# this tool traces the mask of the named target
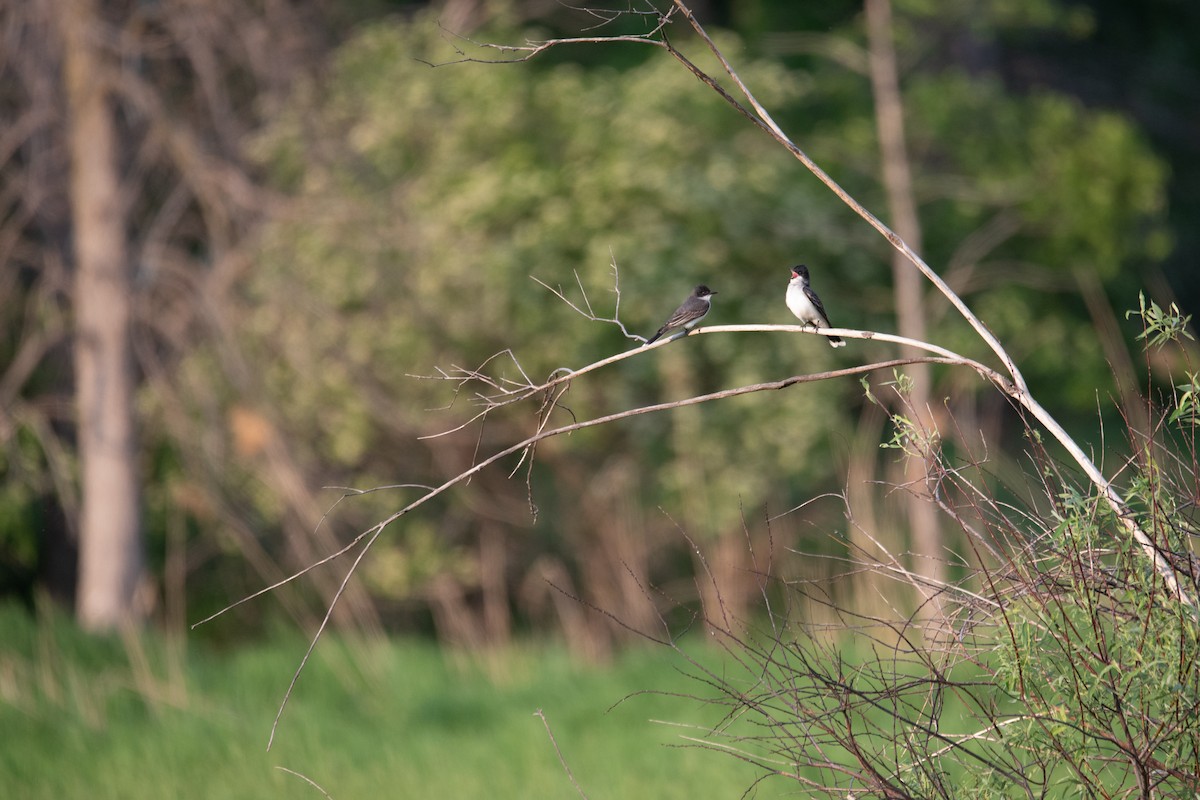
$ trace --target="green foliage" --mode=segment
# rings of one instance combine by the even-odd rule
[[[1111,370],[1088,310],[1079,299],[1080,275],[1124,291],[1137,291],[1145,265],[1161,263],[1171,248],[1166,205],[1167,168],[1134,124],[1117,113],[1087,108],[1074,99],[1041,89],[1018,95],[988,72],[926,65],[944,63],[944,47],[982,47],[1017,30],[1072,29],[1088,26],[1075,12],[1041,0],[951,7],[919,0],[896,5],[897,52],[904,72],[901,76],[910,166],[922,229],[922,257],[947,279],[1014,356],[1035,392],[1055,408],[1092,414],[1096,388],[1111,383]],[[819,62],[807,73],[814,86],[808,97],[821,101],[819,124],[798,115],[792,118],[800,143],[859,199],[876,212],[887,207],[879,178],[879,146],[868,83],[838,66]],[[870,261],[851,254],[842,259],[843,273],[862,291],[855,306],[867,315],[865,326],[892,329],[894,297],[872,287],[889,285],[887,244],[873,238],[862,243]],[[978,339],[934,299],[930,301],[930,338],[965,355],[979,353]],[[859,30],[845,31],[845,38],[862,37]]]
[[[1184,420],[1194,425],[1200,415],[1200,376],[1196,373],[1188,373],[1188,382],[1175,387],[1178,393],[1176,399],[1176,407],[1169,419],[1169,423],[1176,424]]]
[[[945,449],[924,446],[912,423],[897,414],[891,446],[921,460],[930,497],[964,533],[970,558],[955,581],[941,581],[905,571],[904,562],[887,552],[850,558],[851,567],[876,579],[875,587],[898,575],[940,606],[927,617],[860,612],[853,599],[840,601],[837,587],[788,584],[789,597],[773,601],[769,627],[723,617],[708,620],[718,639],[737,655],[746,672],[696,675],[732,723],[710,735],[774,776],[783,762],[788,776],[812,796],[839,797],[856,790],[883,797],[951,798],[1194,797],[1200,794],[1200,620],[1196,514],[1197,446],[1190,412],[1196,379],[1191,374],[1174,408],[1159,409],[1147,428],[1129,431],[1138,448],[1113,487],[1121,506],[1091,483],[1068,473],[1032,428],[1028,437],[1032,467],[1020,486],[998,491],[992,480],[990,459],[953,461]],[[839,636],[792,610],[807,600],[836,606]],[[903,397],[910,383],[898,372],[887,386]],[[868,401],[881,402],[864,379]],[[1145,312],[1156,320],[1178,313]]]
[[[1071,495],[1064,505],[1045,556],[1037,564],[1042,589],[1029,600],[1008,604],[1003,617],[1012,635],[995,637],[996,680],[1021,704],[1006,732],[1016,749],[1043,764],[1060,763],[1046,774],[1047,780],[1085,792],[1090,785],[1117,792],[1138,787],[1140,764],[1156,764],[1158,790],[1170,796],[1193,793],[1197,787],[1194,771],[1197,712],[1200,708],[1200,632],[1190,611],[1165,593],[1158,575],[1146,565],[1145,554],[1127,537],[1109,537],[1111,515],[1099,513],[1097,500]],[[1159,545],[1177,553],[1189,545],[1162,527],[1167,539]]]
[[[35,420],[20,419],[23,414],[14,419],[17,423],[10,439],[0,451],[0,595],[17,590],[23,591],[36,572],[39,560],[38,539],[44,525],[41,518],[44,513],[43,500],[53,492],[53,475],[43,448],[45,432],[40,430]]]
[[[1125,529],[1102,497],[1066,484],[1042,516],[1044,531],[1015,566],[1024,576],[993,616],[992,651],[982,662],[991,664],[998,685],[1010,696],[1004,730],[1012,754],[1038,766],[1039,780],[1054,788],[1056,796],[1091,795],[1098,786],[1115,795],[1145,790],[1150,771],[1157,796],[1193,796],[1198,790],[1195,743],[1200,735],[1200,630],[1195,610],[1170,592],[1143,549]],[[1180,416],[1176,410],[1154,439],[1143,442],[1137,469],[1126,479],[1130,518],[1153,538],[1155,551],[1168,560],[1185,592],[1193,598],[1197,589],[1193,532],[1186,509],[1194,478],[1194,458],[1180,457],[1169,426]],[[1185,429],[1180,440],[1185,454],[1195,450]],[[982,796],[1008,797],[1001,791]]]
[[[1129,122],[1112,113],[1091,111],[1064,97],[1042,93],[1020,98],[1007,94],[996,80],[953,73],[914,79],[908,94],[913,150],[929,166],[918,173],[918,189],[926,204],[927,248],[933,261],[980,272],[965,298],[1013,354],[1038,393],[1052,392],[1057,403],[1083,410],[1093,408],[1095,388],[1110,381],[1111,370],[1077,295],[1076,273],[1089,273],[1110,282],[1139,265],[1162,260],[1169,248],[1164,209],[1165,169]],[[942,340],[953,349],[959,342]]]
[[[894,5],[902,20],[909,20],[918,25],[935,24],[944,27],[964,28],[974,35],[991,38],[1007,30],[1033,28],[1042,30],[1077,26],[1072,22],[1075,14],[1087,12],[1063,7],[1048,0],[986,0],[971,7],[945,5],[934,0],[899,0]]]
[[[814,183],[798,180],[791,159],[670,60],[658,57],[627,69],[453,64],[432,68],[421,62],[452,58],[430,16],[412,22],[371,25],[343,47],[324,82],[306,89],[255,146],[262,163],[296,196],[295,214],[267,229],[256,268],[246,285],[241,344],[263,369],[258,377],[304,458],[327,482],[362,487],[413,480],[440,484],[449,451],[472,452],[475,427],[453,439],[413,445],[415,437],[453,427],[474,412],[464,396],[449,413],[436,413],[453,398],[449,384],[412,378],[455,366],[487,365],[501,379],[542,378],[558,367],[579,366],[636,344],[578,315],[530,278],[561,287],[578,303],[577,278],[602,317],[614,310],[612,263],[620,266],[621,318],[635,330],[651,332],[696,282],[710,282],[719,292],[713,322],[790,321],[782,300],[789,265],[806,252],[845,248],[850,237]],[[689,509],[680,521],[703,537],[739,527],[739,506],[759,507],[786,483],[828,480],[820,453],[844,424],[836,384],[791,394],[785,415],[777,398],[748,398],[725,414],[696,409],[640,421],[635,436],[616,430],[575,436],[568,451],[544,445],[534,466],[534,503],[552,510],[566,489],[556,476],[623,452],[645,506]],[[753,344],[727,336],[685,341],[573,387],[563,422],[819,367],[831,358],[808,340],[761,336]],[[422,562],[441,572],[447,562],[413,555],[428,542],[468,541],[475,526],[467,512],[451,511],[437,523],[404,521],[381,546],[407,541],[411,552],[391,554],[378,579],[417,592],[428,572],[395,572]],[[776,63],[750,62],[743,75],[768,103],[799,102],[804,84]],[[480,453],[527,435],[530,420],[517,413],[490,417]],[[396,506],[395,492],[345,502],[338,512],[364,526]],[[470,488],[485,503],[512,502],[525,488],[484,478]],[[607,529],[612,520],[593,517],[586,524]],[[483,38],[521,38],[509,32]]]
[[[889,416],[892,426],[889,438],[879,444],[882,449],[896,450],[908,457],[923,459],[930,453],[936,452],[940,442],[940,434],[937,430],[922,428],[906,415],[892,412]],[[897,396],[907,403],[913,388],[913,378],[897,369],[893,369],[893,381],[885,382],[881,385],[890,387]],[[868,380],[864,378],[861,382],[868,401],[882,408],[886,407],[872,391]]]
[[[341,47],[327,75],[302,87],[253,147],[260,164],[295,204],[265,230],[237,312],[239,343],[254,371],[250,384],[221,398],[232,407],[247,393],[263,401],[304,471],[321,484],[364,488],[412,481],[436,485],[476,457],[521,439],[537,424],[532,413],[501,412],[451,438],[417,439],[456,426],[477,410],[468,388],[412,376],[485,364],[498,381],[539,379],[558,368],[579,366],[633,345],[612,326],[586,321],[534,281],[536,276],[581,304],[583,290],[600,317],[614,313],[613,265],[620,267],[621,317],[634,331],[651,332],[697,281],[719,290],[711,322],[790,322],[781,298],[788,265],[807,260],[838,324],[894,329],[886,248],[781,150],[660,51],[614,65],[437,63],[455,59],[430,15],[409,21],[370,24]],[[952,73],[914,75],[904,83],[928,261],[947,270],[1034,382],[1053,379],[1057,400],[1088,408],[1110,374],[1091,325],[1058,294],[1082,270],[1112,280],[1122,265],[1150,260],[1162,252],[1162,169],[1127,123],[1048,94],[1016,98],[988,78]],[[367,570],[372,589],[398,601],[419,597],[433,575],[446,573],[474,593],[486,566],[475,551],[481,528],[496,521],[514,534],[507,579],[518,585],[544,546],[578,566],[575,545],[596,535],[630,539],[674,535],[660,508],[698,538],[739,534],[745,509],[792,506],[801,486],[831,484],[829,451],[838,451],[857,412],[844,385],[822,382],[780,397],[757,396],[585,432],[539,448],[525,482],[505,478],[516,459],[389,530]],[[825,367],[837,357],[804,338],[724,335],[682,341],[576,384],[552,419],[566,421]],[[809,151],[874,208],[880,208],[874,120],[863,82],[826,63],[804,72],[747,54],[736,39],[720,35],[745,81]],[[256,463],[238,458],[227,477],[267,526],[287,513],[287,499],[256,476]],[[406,489],[359,496],[339,506],[335,523],[360,531],[412,498]],[[934,310],[930,338],[969,353],[979,345],[957,320]],[[623,486],[633,511],[614,519],[612,499],[580,498],[595,486]],[[183,370],[200,381],[217,358],[202,351]],[[1040,12],[1033,2],[1022,4],[1004,25],[1033,24]],[[971,249],[998,219],[1005,232],[990,249]],[[492,29],[476,39],[513,42],[523,35]],[[529,505],[544,511],[535,527]]]
[[[1126,319],[1136,316],[1142,321],[1143,331],[1137,338],[1146,341],[1149,345],[1159,348],[1168,343],[1177,341],[1182,337],[1195,339],[1187,329],[1192,316],[1182,314],[1176,304],[1172,302],[1167,310],[1162,309],[1154,300],[1148,303],[1144,293],[1139,292],[1139,309],[1126,312]]]

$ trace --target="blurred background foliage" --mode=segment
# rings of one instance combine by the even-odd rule
[[[452,35],[451,18],[476,41],[511,42],[577,32],[588,18],[562,6],[514,2],[419,7],[370,4],[305,8],[312,63],[268,99],[230,94],[256,111],[238,140],[245,174],[278,201],[256,211],[235,277],[199,293],[200,320],[161,361],[162,331],[143,329],[141,408],[147,527],[158,596],[193,619],[325,554],[415,497],[416,488],[385,488],[336,502],[342,490],[439,483],[535,430],[535,409],[515,409],[441,438],[475,413],[470,396],[431,376],[458,366],[538,379],[636,345],[613,326],[584,319],[533,278],[609,317],[619,270],[621,321],[647,336],[699,281],[719,291],[709,323],[790,323],[782,298],[790,264],[806,262],[836,325],[894,331],[889,247],[790,157],[659,50],[634,44],[560,49],[525,65],[459,64],[456,48],[495,58]],[[885,477],[892,454],[879,452],[881,422],[856,381],[823,383],[647,417],[542,443],[531,465],[511,459],[393,525],[375,546],[342,623],[433,632],[457,644],[503,643],[516,629],[561,629],[587,652],[601,652],[623,633],[607,619],[580,619],[551,583],[644,630],[655,623],[648,606],[693,602],[699,561],[684,532],[737,577],[727,602],[755,594],[746,541],[785,547],[845,523],[837,500],[771,522],[774,516],[844,484],[848,462],[866,460]],[[1108,32],[1113,6],[1029,0],[956,6],[910,0],[896,3],[896,37],[925,255],[1014,354],[1042,402],[1091,438],[1118,380],[1144,379],[1127,347],[1136,331],[1120,314],[1140,288],[1170,294],[1162,272],[1192,235],[1168,211],[1170,147],[1156,146],[1128,107],[1095,108],[1093,95],[1069,91],[1068,66],[1048,61],[1052,45],[1080,49]],[[858,4],[697,3],[742,76],[805,151],[871,209],[884,208],[865,46]],[[5,593],[63,584],[53,566],[73,509],[70,430],[38,400],[64,392],[61,344],[18,386],[25,403],[4,417],[0,525]],[[884,346],[858,343],[835,353],[816,338],[746,333],[683,340],[575,383],[556,419],[584,419],[650,403],[888,356]],[[935,395],[971,437],[997,445],[1016,432],[1007,405],[969,373],[935,373]],[[47,272],[29,265],[4,277],[0,362],[11,362],[21,326],[61,327],[61,295],[38,301]],[[253,629],[274,602],[304,621],[320,611],[338,577],[320,571],[312,585],[239,610],[239,628]],[[974,357],[986,351],[943,301],[929,297],[930,340]],[[163,305],[152,287],[137,299],[150,317]],[[681,30],[678,43],[704,67],[714,67]],[[1046,80],[1013,68],[1042,58]],[[788,568],[808,578],[827,566],[803,562]],[[197,239],[191,250],[202,262],[217,245]],[[885,534],[903,552],[907,535],[899,525]],[[625,19],[596,33],[641,30]]]

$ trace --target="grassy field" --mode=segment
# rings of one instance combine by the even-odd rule
[[[578,798],[536,711],[541,708],[577,781],[590,798],[738,798],[755,781],[755,770],[730,756],[680,745],[688,731],[658,722],[713,723],[716,712],[692,700],[641,691],[699,693],[702,687],[679,674],[682,658],[665,649],[638,650],[604,666],[580,665],[553,646],[523,646],[492,656],[486,665],[446,654],[426,642],[402,641],[367,647],[324,640],[298,683],[269,753],[266,749],[272,719],[306,643],[289,635],[219,653],[189,641],[185,647],[148,633],[131,640],[86,637],[64,621],[34,620],[21,610],[0,610],[0,786],[4,797],[55,800],[74,798],[323,798],[321,791],[280,767],[304,774],[335,798]],[[760,785],[752,797],[781,797],[796,788],[781,782]]]

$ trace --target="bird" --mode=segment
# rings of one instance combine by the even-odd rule
[[[786,293],[786,302],[789,309],[802,323],[818,328],[825,327],[833,327],[820,299],[810,286],[809,269],[804,265],[798,265],[791,268],[792,275]],[[827,338],[832,347],[840,347],[845,345],[845,341],[836,335]]]
[[[648,346],[668,332],[679,329],[690,330],[709,312],[711,305],[711,297],[717,293],[705,285],[701,284],[696,286],[689,297],[681,304],[658,331],[646,341],[644,346]]]

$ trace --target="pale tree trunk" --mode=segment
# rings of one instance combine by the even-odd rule
[[[921,232],[913,190],[906,145],[903,112],[892,33],[891,0],[864,0],[869,50],[870,73],[874,97],[884,185],[893,229],[917,254],[922,251]],[[929,501],[915,495],[907,501],[916,572],[939,581],[945,578],[945,553],[935,508]],[[925,307],[920,274],[903,254],[895,250],[892,262],[897,323],[900,335],[922,341],[926,341]],[[915,364],[907,369],[913,381],[910,398],[914,423],[928,430],[932,423],[930,404],[931,380],[929,364]],[[911,458],[906,461],[905,480],[912,483],[914,491],[922,494],[928,466],[920,459]],[[904,355],[921,355],[916,350]]]
[[[140,533],[133,400],[133,374],[129,336],[131,281],[117,159],[117,139],[111,93],[113,60],[102,54],[96,7],[93,0],[64,0],[56,13],[61,32],[71,174],[70,191],[75,262],[74,303],[76,330],[74,349],[81,495],[77,613],[82,626],[95,630],[109,629],[137,618],[135,598],[143,567]]]

